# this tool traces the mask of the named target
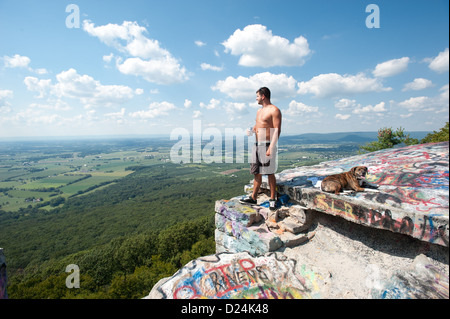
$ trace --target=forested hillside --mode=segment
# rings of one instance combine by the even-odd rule
[[[248,170],[237,170],[232,174],[220,174],[226,168],[224,164],[194,165],[180,165],[165,163],[146,167],[129,167],[135,172],[96,192],[68,199],[62,207],[48,211],[35,208],[21,209],[17,212],[0,212],[0,242],[8,257],[9,291],[10,298],[63,298],[76,296],[86,298],[134,298],[145,295],[158,279],[172,274],[184,263],[198,256],[215,253],[213,233],[214,229],[214,200],[240,195],[250,176]],[[65,267],[73,263],[80,267],[81,280],[80,289],[67,289],[65,283],[66,276]]]

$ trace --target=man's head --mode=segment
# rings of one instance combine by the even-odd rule
[[[266,87],[261,87],[260,89],[256,91],[257,95],[258,103],[261,104],[263,104],[262,103],[263,95],[267,101],[270,101],[271,95],[271,94],[270,90]],[[259,95],[259,100],[258,98]]]

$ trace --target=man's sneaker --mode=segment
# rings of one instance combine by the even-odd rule
[[[253,196],[247,196],[249,197],[240,200],[240,203],[250,205],[256,205],[257,203],[258,202],[251,197]]]
[[[269,206],[270,210],[276,210],[276,201],[277,200],[271,199],[269,201]]]

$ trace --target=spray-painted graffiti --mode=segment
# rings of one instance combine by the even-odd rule
[[[442,273],[438,268],[426,261],[426,256],[420,255],[414,260],[415,268],[410,270],[398,271],[390,278],[371,291],[372,297],[378,299],[449,299],[449,277]]]
[[[449,186],[449,142],[417,145],[380,151],[351,157],[335,161],[325,162],[315,166],[301,167],[281,172],[277,176],[278,190],[312,209],[317,205],[321,210],[339,215],[351,220],[369,225],[406,233],[417,238],[442,245],[448,246]],[[322,192],[316,183],[326,176],[347,171],[353,166],[368,166],[368,173],[366,180],[368,191],[336,196]],[[397,217],[392,217],[394,210]]]
[[[409,235],[416,238],[434,243],[442,243],[448,247],[448,224],[439,224],[439,220],[435,223],[435,218],[440,216],[430,215],[422,215],[418,216],[413,214],[409,215],[392,210],[380,208],[381,209],[374,209],[357,203],[353,203],[330,197],[323,193],[319,193],[313,196],[312,204],[315,208],[330,214],[340,216],[348,220],[373,227]]]
[[[201,298],[216,299],[233,299],[237,298],[258,299],[284,299],[317,298],[319,294],[319,287],[320,275],[315,275],[304,267],[303,275],[295,270],[296,264],[294,260],[288,259],[284,255],[273,253],[258,257],[253,257],[246,252],[235,254],[219,254],[200,258],[191,262],[174,275],[171,279],[159,286],[155,286],[150,294],[150,298],[158,293],[160,298],[187,299],[197,299]],[[314,282],[310,279],[314,277]]]

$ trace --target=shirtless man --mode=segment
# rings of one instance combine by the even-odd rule
[[[270,102],[270,96],[271,94],[269,88],[263,87],[256,92],[256,99],[258,104],[262,106],[257,112],[255,125],[252,130],[256,135],[256,142],[252,150],[251,172],[254,176],[253,191],[252,195],[245,199],[241,200],[242,203],[249,204],[257,204],[256,200],[262,181],[262,175],[268,175],[271,196],[269,201],[271,210],[274,210],[276,206],[276,181],[275,174],[277,167],[277,144],[281,131],[282,116],[280,110]]]

